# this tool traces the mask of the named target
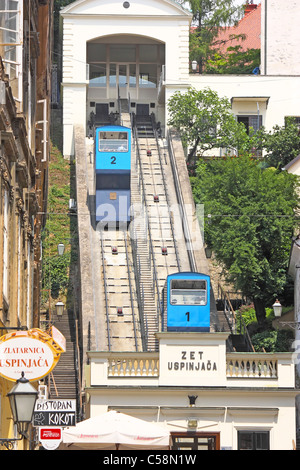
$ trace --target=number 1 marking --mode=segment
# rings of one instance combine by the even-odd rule
[[[187,320],[189,323],[190,319],[190,312],[186,312]]]

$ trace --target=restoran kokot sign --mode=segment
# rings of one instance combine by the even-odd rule
[[[30,381],[36,381],[49,374],[56,365],[60,357],[61,353],[66,351],[61,344],[55,341],[53,337],[39,329],[33,329],[26,331],[18,331],[5,335],[0,338],[0,376],[12,381],[19,380],[23,371],[26,378]]]

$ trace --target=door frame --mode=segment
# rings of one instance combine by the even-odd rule
[[[204,438],[206,437],[210,439],[213,438],[215,439],[215,450],[220,450],[220,432],[198,432],[190,431],[192,432],[186,431],[188,432],[171,432],[172,444],[171,448],[173,449],[171,450],[177,450],[175,445],[174,444],[174,439],[177,438],[187,437],[196,439],[200,438]],[[182,447],[186,447],[187,450],[197,451],[198,450],[198,446],[197,445],[197,449],[192,447],[196,447],[196,442],[195,442],[189,446],[191,447],[190,449],[188,445]]]

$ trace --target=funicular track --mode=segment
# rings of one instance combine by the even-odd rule
[[[107,342],[109,351],[142,351],[138,306],[136,294],[132,255],[128,232],[127,230],[100,230],[100,241],[102,261],[106,315],[106,326]]]
[[[167,276],[173,273],[192,270],[183,232],[182,213],[177,197],[172,167],[168,149],[161,146],[162,140],[158,139],[154,125],[141,135],[133,124],[134,141],[132,146],[131,189],[132,221],[126,229],[108,230],[101,229],[99,233],[102,270],[102,295],[104,299],[107,347],[109,351],[157,351],[158,345],[155,333],[165,329],[165,320],[163,316],[163,291]]]
[[[134,217],[133,232],[135,261],[138,268],[139,285],[137,286],[142,306],[142,323],[145,329],[146,349],[154,350],[158,347],[155,338],[155,332],[164,330],[164,320],[162,316],[163,289],[168,275],[176,272],[190,269],[186,247],[183,241],[182,226],[180,216],[169,159],[168,151],[162,152],[156,135],[150,136],[148,132],[141,137],[135,127],[135,145],[134,149],[136,161],[136,174],[132,184],[132,194],[135,204],[140,203],[142,208],[138,218]]]

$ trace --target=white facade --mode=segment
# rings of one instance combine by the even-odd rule
[[[108,69],[106,86],[107,94],[103,94],[103,88],[98,86],[96,90],[89,87],[87,48],[89,42],[124,45],[137,44],[143,46],[150,44],[164,45],[164,59],[159,63],[160,69],[155,80],[155,88],[142,88],[141,79],[142,71],[136,70],[136,86],[124,90],[120,78],[120,66],[126,66],[121,57],[114,60],[107,54],[105,64],[106,68],[112,64],[116,66],[116,79],[121,87],[124,94],[121,98],[127,98],[129,91],[131,98],[141,103],[152,103],[159,120],[164,121],[164,104],[159,98],[159,82],[163,72],[166,82],[186,86],[188,81],[189,45],[189,28],[192,15],[172,0],[152,1],[143,0],[127,2],[115,0],[79,0],[66,7],[62,12],[64,25],[63,32],[63,101],[64,123],[64,155],[73,155],[73,125],[82,124],[86,129],[87,115],[90,111],[89,104],[96,101],[106,103],[110,103],[117,98],[117,86],[110,86],[109,80],[111,76]],[[140,65],[139,56],[131,59],[133,64]],[[132,78],[127,72],[126,78]],[[111,109],[116,110],[116,103]],[[139,88],[139,95],[135,94]],[[112,54],[111,47],[108,52]]]
[[[261,0],[261,42],[262,46],[261,51],[261,71],[262,75],[299,76],[300,74],[299,28],[300,8],[300,2],[296,0],[286,0],[282,1],[274,0]]]
[[[275,125],[284,125],[286,115],[299,117],[300,93],[299,47],[297,47],[298,22],[300,4],[294,0],[283,2],[262,2],[262,59],[260,76],[249,75],[231,76],[189,74],[189,31],[192,15],[173,0],[136,0],[129,2],[101,0],[77,0],[62,10],[63,24],[63,100],[64,156],[74,155],[73,132],[75,124],[82,124],[88,135],[87,125],[90,113],[95,111],[95,106],[100,102],[109,106],[109,112],[117,112],[118,84],[120,98],[127,99],[129,95],[131,102],[150,105],[149,113],[154,113],[157,121],[161,122],[163,130],[167,121],[166,103],[171,95],[178,90],[185,91],[190,85],[197,89],[209,87],[231,100],[233,113],[238,116],[261,116],[261,123],[270,132]],[[158,56],[148,63],[143,58],[148,48],[157,45]],[[155,76],[150,86],[143,84],[143,80],[149,73]],[[106,57],[100,62],[100,53],[97,58],[97,46],[99,51],[106,47]],[[115,58],[112,54],[119,47],[119,53]],[[135,44],[136,49],[133,53],[129,51]],[[94,71],[96,79],[91,79]]]
[[[114,409],[145,420],[164,424],[176,439],[177,433],[191,433],[200,440],[206,436],[214,437],[220,449],[238,450],[239,432],[264,433],[269,437],[269,450],[292,450],[295,443],[295,397],[297,393],[294,387],[294,366],[289,353],[276,354],[226,353],[227,333],[157,333],[160,345],[159,353],[125,353],[89,352],[90,364],[86,390],[91,418],[110,409]],[[195,397],[193,406],[189,397]]]
[[[217,92],[220,97],[227,97],[231,102],[233,114],[238,118],[244,116],[253,117],[254,123],[256,118],[260,125],[264,126],[267,131],[271,132],[275,125],[284,126],[286,117],[291,117],[300,118],[300,75],[296,77],[288,76],[238,75],[190,75],[190,84],[196,89],[210,88]]]

